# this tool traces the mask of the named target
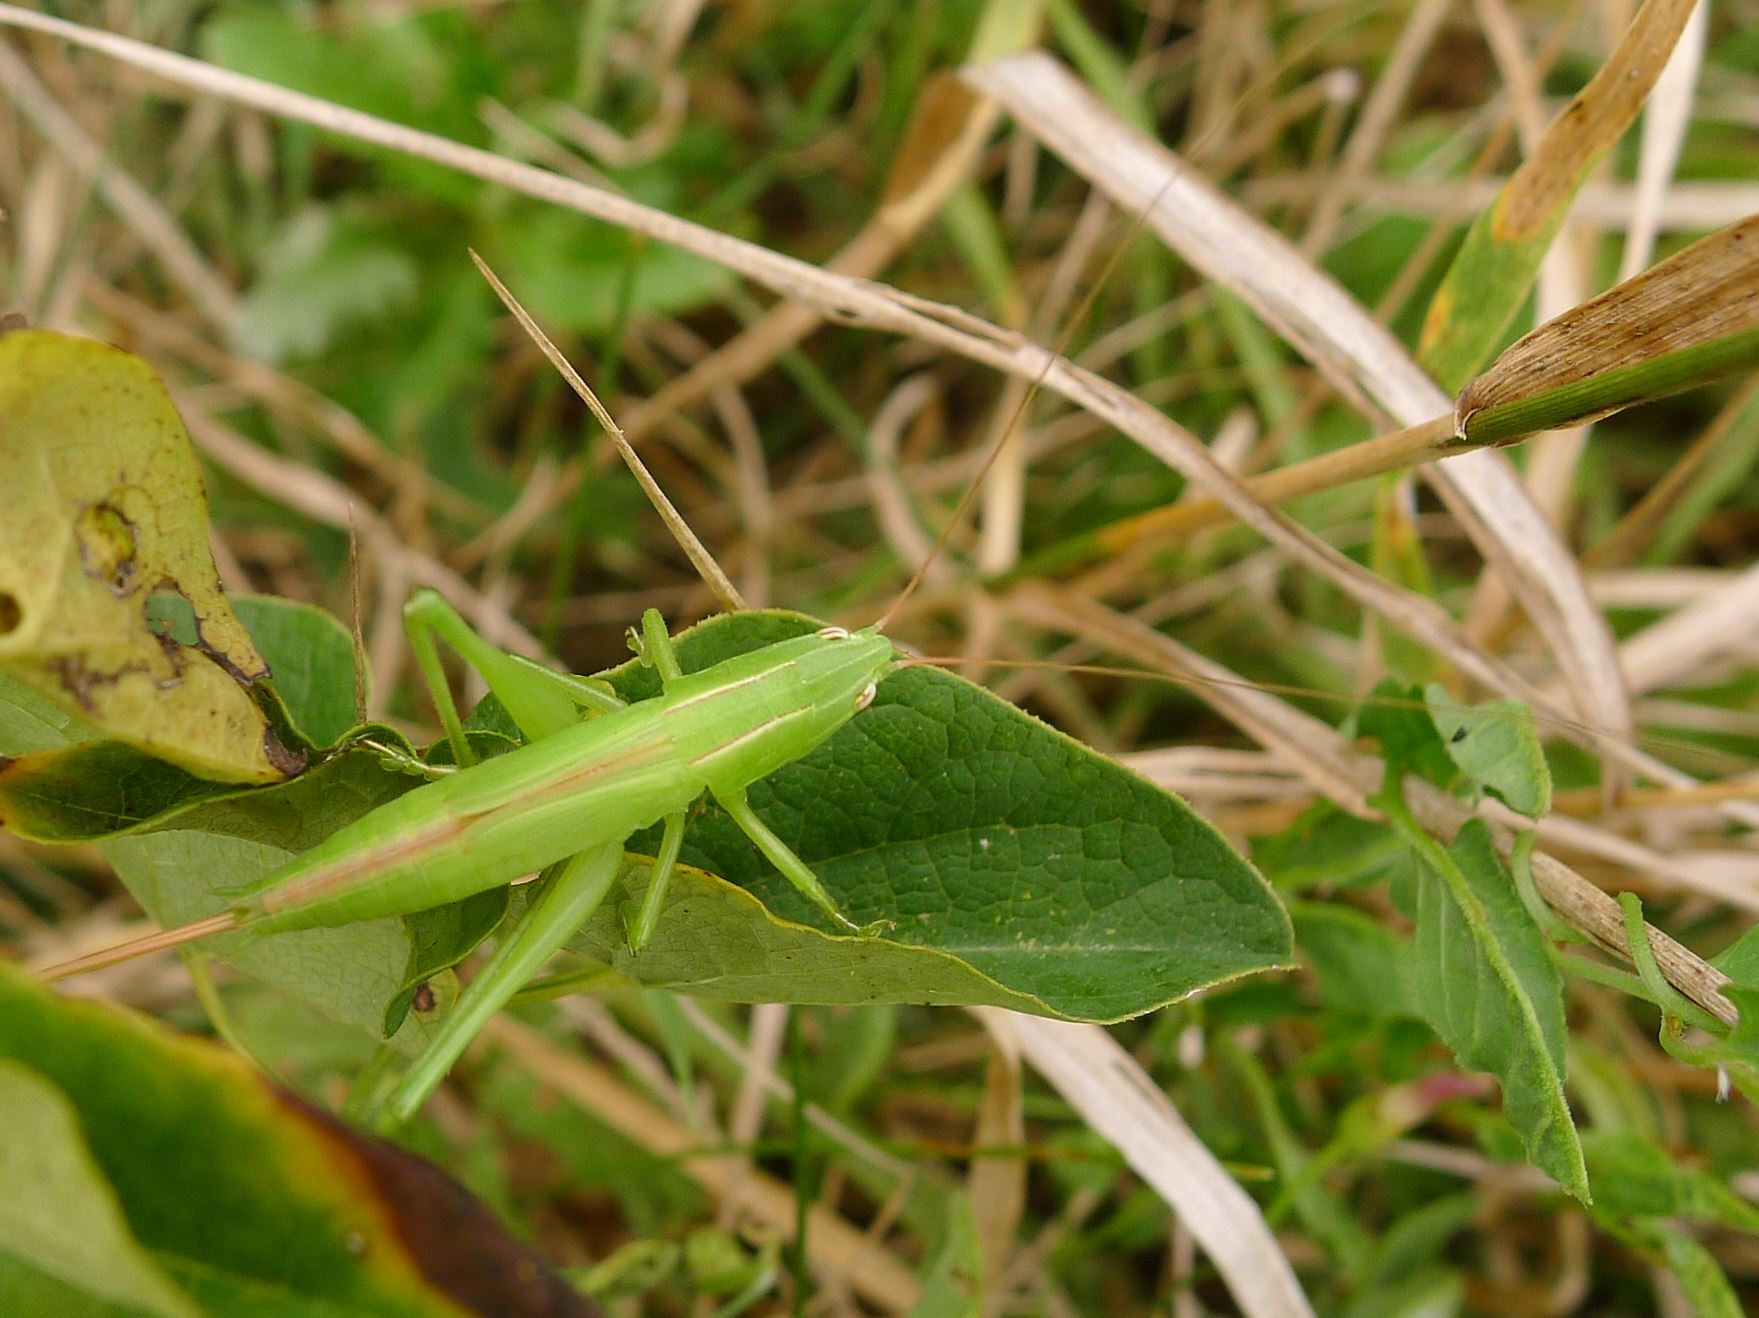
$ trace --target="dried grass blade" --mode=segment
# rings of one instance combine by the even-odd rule
[[[1480,444],[1503,444],[1532,432],[1585,422],[1759,364],[1759,216],[1752,216],[1703,239],[1656,266],[1536,328],[1507,349],[1461,392],[1456,404],[1456,434]]]
[[[1419,353],[1423,365],[1448,388],[1460,388],[1487,359],[1528,296],[1534,276],[1589,169],[1630,126],[1667,61],[1697,0],[1646,0],[1612,54],[1587,85],[1552,122],[1536,147],[1472,226],[1430,304]]]
[[[981,1007],[975,1012],[993,1034],[1015,1041],[1026,1060],[1079,1112],[1093,1130],[1114,1145],[1130,1165],[1174,1210],[1222,1275],[1241,1310],[1253,1318],[1311,1318],[1312,1311],[1289,1264],[1258,1207],[1196,1135],[1153,1080],[1113,1038],[1098,1026],[1052,1021]]]
[[[1334,281],[1304,258],[1283,238],[1223,195],[1170,152],[1116,118],[1051,57],[1037,52],[966,70],[967,80],[998,99],[1018,123],[1121,206],[1145,215],[1144,223],[1201,272],[1239,295],[1349,396],[1366,400],[1404,426],[1416,426],[1448,409],[1449,400],[1387,331]],[[1590,599],[1576,564],[1505,459],[1491,452],[1474,452],[1423,470],[1483,552],[1499,567],[1556,655],[1584,720],[1628,740],[1633,722],[1609,627]]]

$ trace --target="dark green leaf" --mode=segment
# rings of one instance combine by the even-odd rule
[[[412,1004],[425,1011],[433,1008],[415,1003],[417,996],[427,990],[427,999],[433,998],[431,981],[459,963],[500,925],[509,908],[510,888],[502,886],[479,892],[463,900],[410,915],[405,921],[411,940],[410,954],[398,990],[386,1006],[381,1031],[388,1038],[398,1033]]]
[[[250,633],[269,668],[269,679],[300,731],[317,747],[332,748],[358,723],[353,639],[346,628],[328,612],[299,602],[271,596],[247,595],[230,597],[233,608]]]
[[[20,836],[51,843],[68,843],[118,835],[169,818],[207,799],[228,797],[250,789],[203,779],[121,741],[94,741],[0,760],[0,823]]]
[[[84,740],[59,748],[0,758],[0,823],[21,836],[52,843],[101,840],[171,825],[202,805],[257,797],[269,809],[290,782],[261,788],[214,782],[194,776],[121,741]],[[381,752],[357,744],[342,753],[374,766],[394,786],[393,796],[420,780],[383,765]],[[377,724],[353,730],[405,753],[408,745],[397,731]],[[305,794],[295,790],[288,799],[299,800]],[[0,708],[9,693],[0,691]],[[321,772],[323,764],[304,776]]]

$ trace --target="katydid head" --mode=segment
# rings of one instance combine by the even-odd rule
[[[878,684],[903,658],[895,644],[875,625],[853,632],[840,627],[825,627],[815,634],[815,639],[829,643],[799,665],[801,678],[808,685],[814,706],[824,705],[827,714],[834,713],[839,702],[848,705],[839,722],[868,707],[876,697]]]

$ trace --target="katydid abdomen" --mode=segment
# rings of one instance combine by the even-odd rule
[[[454,775],[423,785],[371,812],[245,890],[232,908],[238,923],[264,933],[353,922],[429,909],[514,880],[572,855],[616,842],[689,806],[703,791],[736,792],[811,750],[855,714],[894,660],[895,650],[878,632],[844,633],[833,631],[782,642],[669,682],[664,694],[575,725]]]

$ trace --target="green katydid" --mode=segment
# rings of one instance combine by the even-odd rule
[[[422,593],[406,609],[406,627],[458,766],[376,809],[240,891],[224,913],[53,969],[55,978],[149,951],[235,930],[271,933],[424,911],[544,870],[536,895],[389,1099],[385,1115],[398,1122],[416,1110],[478,1030],[605,900],[621,868],[626,840],[655,822],[665,824],[650,883],[626,934],[630,949],[639,951],[653,934],[682,842],[686,809],[705,792],[712,795],[772,866],[849,934],[865,934],[841,914],[812,870],[754,813],[745,796],[748,786],[804,755],[867,707],[883,677],[903,661],[879,624],[856,632],[829,627],[684,675],[659,613],[649,610],[636,636],[638,650],[661,679],[662,695],[627,706],[600,683],[552,671],[489,645],[435,594]],[[439,663],[438,642],[451,647],[483,676],[527,744],[489,761],[475,762]]]
[[[666,829],[646,898],[628,933],[637,952],[652,935],[682,842],[686,808],[707,790],[775,867],[849,933],[865,933],[843,917],[810,869],[757,816],[744,797],[750,784],[806,753],[867,705],[898,653],[875,627],[854,633],[831,627],[685,676],[658,611],[644,614],[639,644],[665,685],[662,697],[628,706],[598,685],[510,656],[481,640],[436,593],[423,592],[412,599],[405,615],[422,670],[438,675],[437,637],[477,667],[527,739],[524,747],[476,764],[446,684],[438,679],[431,686],[460,768],[380,807],[240,893],[227,913],[115,950],[133,954],[241,927],[267,934],[423,911],[547,868],[546,883],[517,927],[502,943],[390,1101],[389,1117],[402,1120],[417,1108],[476,1032],[542,965],[605,897],[618,871],[628,836],[663,819]],[[75,973],[112,959],[112,952],[57,967],[56,976]]]
[[[629,948],[638,952],[652,937],[683,838],[686,808],[707,791],[770,862],[849,934],[870,933],[844,918],[812,871],[752,810],[744,794],[752,783],[805,754],[865,707],[900,656],[876,626],[855,633],[832,627],[683,675],[660,613],[648,609],[632,640],[664,684],[661,697],[628,706],[601,684],[551,670],[488,645],[437,593],[422,590],[405,607],[406,630],[450,741],[457,768],[380,807],[234,896],[227,913],[52,968],[52,979],[237,928],[270,934],[427,910],[545,869],[538,897],[480,974],[390,1101],[389,1116],[400,1121],[415,1111],[484,1022],[514,994],[607,896],[631,834],[664,820],[663,839],[643,905],[629,927]],[[517,751],[477,763],[440,665],[436,640],[446,643],[482,676],[526,739]]]

